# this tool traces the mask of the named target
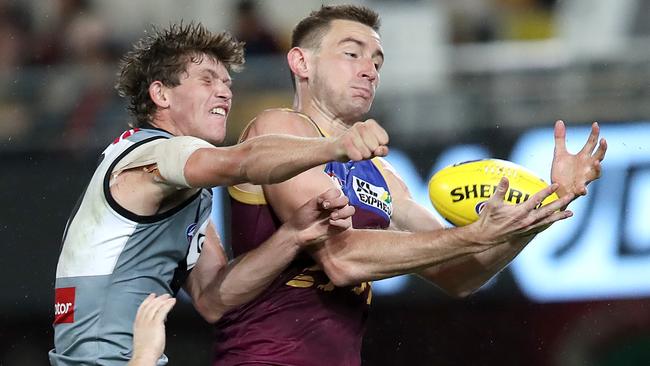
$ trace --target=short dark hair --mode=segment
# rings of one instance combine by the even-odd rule
[[[172,24],[167,29],[161,30],[154,28],[151,35],[143,38],[135,44],[133,49],[124,56],[121,61],[116,85],[119,95],[129,99],[129,111],[135,116],[135,121],[131,123],[131,127],[137,127],[151,122],[156,110],[156,106],[149,96],[148,89],[151,83],[158,80],[166,86],[173,87],[180,84],[180,74],[187,71],[188,62],[200,62],[204,56],[210,57],[220,62],[231,71],[239,71],[245,62],[244,55],[244,43],[236,40],[233,36],[226,32],[216,34],[209,31],[202,24],[193,22],[186,25],[180,24]]]
[[[322,6],[319,10],[311,12],[309,16],[300,21],[294,29],[292,33],[292,47],[301,47],[317,49],[320,45],[322,39],[328,30],[330,25],[333,20],[348,20],[357,22],[371,27],[374,31],[378,32],[380,27],[380,18],[378,13],[369,8],[363,6],[347,5],[334,5],[332,6]]]

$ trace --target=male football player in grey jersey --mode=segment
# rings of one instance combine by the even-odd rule
[[[138,307],[149,294],[175,294],[182,285],[204,318],[213,323],[228,309],[250,300],[275,278],[302,248],[348,228],[353,209],[337,189],[326,191],[297,210],[292,218],[260,247],[229,263],[210,218],[211,197],[209,187],[247,182],[266,184],[282,181],[313,167],[334,160],[359,160],[386,155],[388,136],[377,124],[358,124],[338,138],[302,138],[276,135],[257,138],[231,147],[214,147],[224,140],[227,115],[231,106],[230,71],[236,71],[244,62],[242,45],[225,33],[213,34],[199,24],[170,27],[141,40],[123,59],[117,88],[121,95],[129,99],[129,109],[135,117],[132,127],[107,147],[91,180],[67,224],[56,273],[55,294],[55,348],[48,354],[52,365],[123,365],[130,359],[132,350],[132,327]],[[158,364],[167,363],[163,355]]]

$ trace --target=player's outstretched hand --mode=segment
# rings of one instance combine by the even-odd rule
[[[548,228],[552,223],[572,216],[572,211],[562,209],[573,199],[573,195],[566,195],[552,202],[540,207],[540,203],[558,189],[558,185],[555,183],[534,194],[529,200],[516,205],[510,205],[503,202],[509,186],[508,178],[503,177],[499,183],[496,191],[488,201],[481,212],[477,221],[471,224],[478,242],[490,246],[521,239],[530,239],[534,235]]]
[[[306,203],[295,212],[287,223],[291,229],[296,231],[298,238],[298,242],[302,245],[310,245],[322,242],[331,236],[346,230],[352,226],[351,218],[355,211],[353,206],[348,205],[349,201],[347,197],[337,188],[332,188],[313,198]]]
[[[591,127],[591,132],[583,148],[576,154],[572,154],[567,151],[566,144],[566,129],[563,121],[557,121],[554,129],[555,147],[553,161],[551,169],[551,183],[559,183],[558,196],[570,194],[576,196],[587,195],[587,185],[592,181],[598,179],[601,175],[601,163],[605,156],[607,148],[607,141],[603,138],[599,140],[599,128],[598,123],[594,122]]]
[[[336,139],[338,161],[346,162],[350,160],[357,161],[368,159],[379,156],[386,156],[388,153],[388,146],[389,138],[387,133],[374,119],[369,119],[364,122],[358,122],[353,125],[342,135]]]
[[[133,356],[128,366],[140,366],[155,365],[164,352],[165,342],[165,327],[164,323],[169,312],[175,304],[176,299],[167,294],[155,297],[155,294],[150,294],[143,302],[138,309],[134,323]]]

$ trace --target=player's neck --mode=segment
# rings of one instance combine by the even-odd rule
[[[297,96],[294,100],[293,109],[310,117],[315,124],[328,136],[338,136],[343,134],[349,129],[350,125],[330,111],[324,104],[312,98],[306,98],[302,99]],[[306,103],[302,103],[303,100],[309,100]]]
[[[170,122],[169,120],[160,118],[154,118],[150,123],[151,126],[166,131],[175,136],[179,136],[182,135],[181,131],[177,128],[175,124]]]

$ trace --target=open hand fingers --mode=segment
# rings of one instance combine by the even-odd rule
[[[553,183],[536,193],[528,200],[523,203],[522,204],[525,209],[529,211],[534,209],[540,205],[545,199],[556,191],[559,187],[558,183]]]
[[[488,200],[486,205],[493,207],[498,207],[502,205],[505,198],[505,195],[509,187],[509,182],[506,177],[502,177],[497,186],[496,190],[489,200]]]
[[[355,212],[355,208],[349,205],[345,205],[339,209],[334,210],[330,213],[329,218],[332,220],[346,219],[352,216]]]
[[[552,224],[558,221],[566,219],[573,216],[573,212],[569,210],[565,210],[563,211],[553,211],[550,215],[542,216],[533,226],[533,231],[537,233],[542,231],[549,227]]]
[[[168,314],[176,303],[176,298],[170,297],[156,303],[156,310],[155,315],[153,320],[159,322],[164,322]]]
[[[538,208],[535,208],[536,206],[530,209],[532,211],[538,215],[538,218],[548,216],[552,214],[557,211],[564,211],[563,208],[567,206],[574,198],[572,195],[566,195],[550,203]]]
[[[563,121],[559,120],[555,122],[554,132],[555,146],[555,150],[556,154],[558,153],[562,153],[566,151],[566,129]]]
[[[344,219],[339,219],[335,220],[331,219],[329,220],[328,224],[339,231],[343,231],[352,227],[352,220],[348,218]]]
[[[606,151],[607,151],[607,142],[605,138],[601,138],[599,142],[599,146],[593,156],[595,158],[599,161],[601,161],[604,159]]]
[[[136,315],[136,319],[143,321],[149,321],[155,318],[157,313],[163,304],[167,301],[171,299],[175,304],[175,300],[169,294],[165,294],[156,297],[153,293],[146,297],[140,306]]]
[[[590,155],[592,154],[595,148],[598,141],[599,133],[599,127],[597,122],[594,122],[591,127],[591,131],[586,143],[585,144],[583,148],[581,149],[580,153]]]

